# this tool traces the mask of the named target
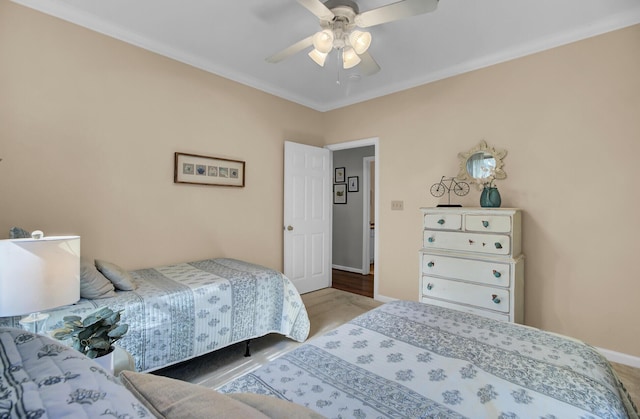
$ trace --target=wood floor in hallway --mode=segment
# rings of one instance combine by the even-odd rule
[[[372,298],[374,294],[373,289],[374,282],[373,269],[373,265],[370,266],[370,275],[363,275],[359,273],[350,272],[334,269],[332,271],[332,288]]]

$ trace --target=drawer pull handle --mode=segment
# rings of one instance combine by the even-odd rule
[[[484,221],[483,219],[482,224],[485,228],[488,228],[489,227],[489,223],[488,221]]]
[[[440,219],[436,222],[440,225],[444,225],[445,224],[445,220],[444,219]]]
[[[495,294],[492,295],[492,300],[495,304],[499,304],[501,301],[501,299]]]
[[[499,242],[495,242],[495,245],[496,249],[502,249],[503,247]]]
[[[432,261],[431,261],[429,262],[428,262],[427,266],[430,268],[434,266],[436,264]]]
[[[436,240],[435,239],[434,237],[430,237],[426,240],[430,243],[432,243]]]
[[[470,246],[471,245],[472,245],[476,242],[474,241],[469,239],[468,241]]]
[[[501,273],[496,270],[493,270],[493,274],[495,278],[499,278],[501,277]]]
[[[432,290],[433,286],[433,285],[432,283],[428,283],[427,286],[427,290]]]

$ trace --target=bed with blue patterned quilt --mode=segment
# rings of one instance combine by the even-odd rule
[[[573,339],[521,325],[493,320],[471,314],[416,302],[396,301],[381,306],[307,343],[271,362],[218,388],[222,393],[251,393],[266,394],[306,406],[329,418],[608,418],[638,418],[637,411],[607,360],[592,347]]]
[[[121,322],[129,324],[129,332],[117,343],[133,356],[137,371],[151,371],[201,355],[232,344],[274,333],[278,333],[300,342],[307,338],[310,326],[307,312],[298,291],[288,278],[279,272],[265,267],[234,259],[219,258],[138,270],[129,272],[137,287],[134,291],[116,291],[117,297],[90,300],[82,299],[75,304],[48,311],[51,316],[47,323],[49,328],[60,327],[64,316],[73,314],[83,317],[101,307],[106,306],[114,310],[123,309]],[[19,317],[0,318],[0,326],[19,327]]]

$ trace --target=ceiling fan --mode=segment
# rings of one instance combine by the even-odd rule
[[[364,12],[360,14],[358,6],[353,0],[329,0],[324,3],[319,0],[296,0],[303,6],[320,19],[321,30],[310,36],[299,41],[279,52],[265,59],[269,63],[277,63],[311,46],[315,47],[308,54],[310,58],[322,67],[328,55],[333,49],[341,52],[343,68],[348,69],[361,64],[361,74],[367,76],[376,73],[381,69],[368,51],[372,38],[369,32],[359,30],[358,28],[367,28],[401,19],[434,11],[438,4],[438,0],[404,0]]]

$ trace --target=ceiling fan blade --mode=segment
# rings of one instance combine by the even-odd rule
[[[326,20],[330,21],[335,17],[334,13],[329,9],[319,0],[297,0],[298,2],[321,20]]]
[[[386,23],[413,16],[431,12],[437,8],[438,0],[404,0],[367,11],[360,14],[355,17],[355,22],[357,26],[364,28]]]
[[[380,67],[367,50],[363,53],[358,56],[362,59],[359,65],[358,65],[361,75],[365,76],[369,76],[374,74],[380,71]]]
[[[270,63],[276,63],[281,61],[303,50],[308,47],[313,45],[313,35],[303,39],[288,47],[281,51],[266,58],[266,61]]]

